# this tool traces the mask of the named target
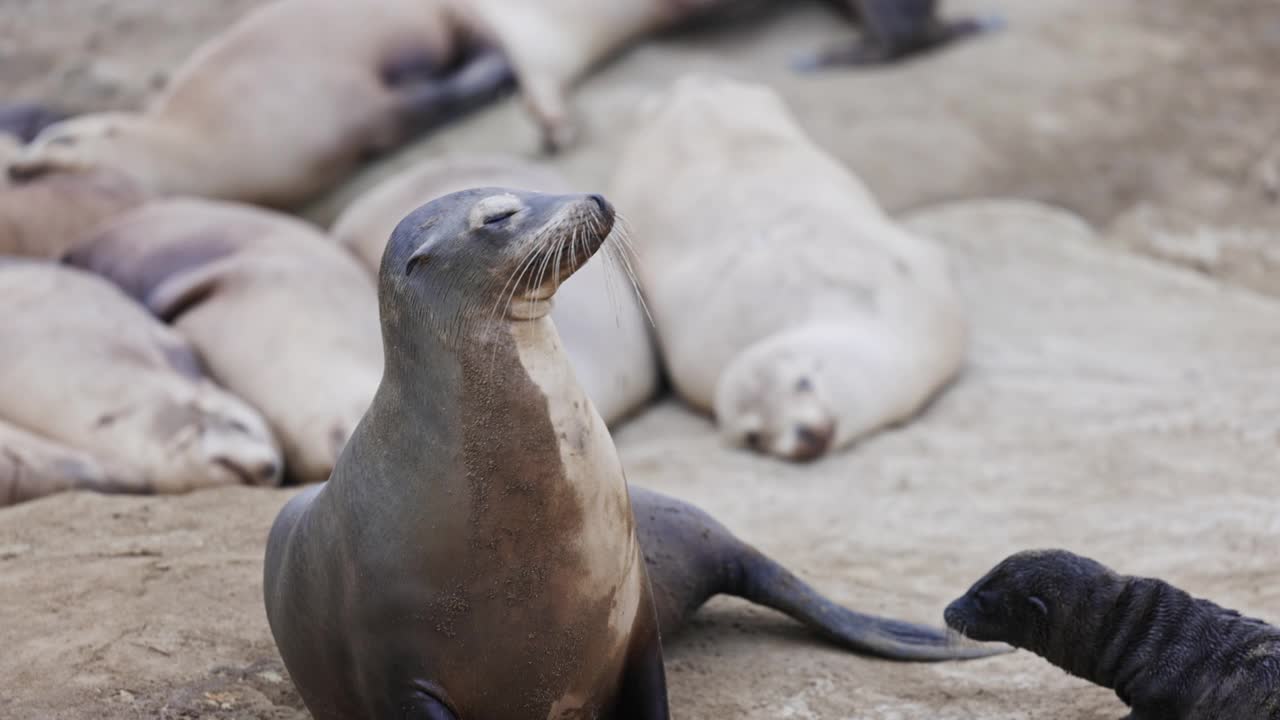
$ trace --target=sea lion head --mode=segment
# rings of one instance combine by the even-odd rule
[[[77,173],[106,169],[126,171],[148,155],[148,148],[154,139],[145,130],[141,117],[123,113],[95,113],[72,117],[45,127],[8,166],[8,176],[15,181],[25,181],[56,173]]]
[[[425,318],[428,326],[443,336],[455,335],[463,325],[470,328],[487,320],[527,320],[542,317],[552,309],[550,301],[559,286],[599,250],[611,232],[615,221],[615,210],[602,196],[591,194],[548,194],[501,188],[475,188],[444,196],[415,209],[395,228],[383,256],[379,280],[380,310],[386,332],[407,321],[418,325]]]
[[[238,484],[268,486],[280,485],[283,474],[283,457],[266,422],[258,412],[206,378],[193,382],[175,382],[170,387],[169,397],[140,411],[137,421],[143,424],[149,441],[132,456],[141,459],[148,451],[153,453],[151,477],[152,491],[162,493],[183,492],[200,488]]]
[[[1052,639],[1054,627],[1070,627],[1072,618],[1089,616],[1086,608],[1079,607],[1081,603],[1087,603],[1092,595],[1089,588],[1097,588],[1099,583],[1116,578],[1115,573],[1099,563],[1063,550],[1040,550],[1017,553],[1004,560],[946,608],[944,618],[949,627],[974,640],[1002,642],[1044,654]]]
[[[717,382],[714,399],[715,418],[722,433],[731,444],[750,447],[761,452],[796,461],[814,460],[826,454],[835,444],[838,427],[830,392],[831,378],[825,376],[823,354],[811,352],[808,346],[784,335],[765,339],[740,353],[725,369]]]

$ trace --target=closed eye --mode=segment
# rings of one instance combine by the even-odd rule
[[[485,217],[483,221],[483,225],[494,225],[502,222],[514,216],[519,211],[516,209],[509,209],[511,210],[500,211]]]

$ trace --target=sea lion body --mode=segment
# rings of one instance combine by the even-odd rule
[[[103,226],[81,249],[70,256],[71,263],[107,277],[183,335],[197,349],[215,379],[262,411],[282,444],[290,478],[301,483],[326,480],[341,449],[370,403],[382,373],[381,338],[378,330],[376,288],[355,259],[306,222],[273,211],[219,201],[174,199],[154,201]]]
[[[643,114],[620,162],[612,190],[633,227],[642,289],[653,314],[665,363],[678,393],[696,408],[712,411],[727,438],[788,459],[811,459],[913,415],[959,371],[967,345],[967,323],[942,250],[888,218],[862,183],[805,136],[776,94],[766,88],[712,77],[685,77]]]
[[[656,394],[659,372],[656,348],[641,303],[625,270],[620,248],[606,246],[606,252],[596,256],[566,280],[556,294],[551,314],[580,383],[607,424],[612,426],[633,414]],[[387,241],[398,220],[425,201],[471,187],[510,187],[543,192],[570,193],[572,184],[548,166],[502,155],[477,156],[454,155],[429,160],[388,179],[353,202],[332,225],[331,234],[358,257],[376,275]]]
[[[732,0],[521,0],[452,0],[467,23],[503,50],[512,64],[525,102],[541,129],[544,146],[555,151],[572,145],[579,132],[568,106],[567,95],[571,86],[589,70],[645,35],[674,26]]]
[[[0,318],[0,420],[88,454],[129,474],[124,480],[140,491],[175,492],[222,484],[278,484],[283,463],[271,434],[260,414],[204,377],[197,356],[181,338],[157,321],[104,280],[80,271],[44,262],[0,260],[0,295],[5,311]]]
[[[71,118],[44,129],[9,171],[24,177],[52,172],[104,168],[125,172],[151,194],[200,196],[290,207],[335,183],[365,157],[395,147],[424,126],[469,106],[504,86],[510,78],[505,63],[494,53],[478,55],[455,72],[451,66],[467,49],[468,35],[454,23],[445,3],[434,0],[277,0],[249,12],[227,31],[198,48],[142,113],[97,113]]]
[[[1114,690],[1131,709],[1130,720],[1207,720],[1280,718],[1280,628],[1195,597],[1158,579],[1120,575],[1097,562],[1062,550],[1020,552],[1002,562],[945,610],[947,625],[975,639],[1002,642],[1034,652],[1069,673]]]
[[[552,195],[478,188],[440,198],[413,212],[397,226],[382,263],[378,288],[387,365],[381,386],[327,484],[288,503],[277,519],[268,542],[264,584],[268,617],[282,656],[310,711],[318,718],[666,718],[666,692],[654,610],[620,463],[605,425],[578,384],[549,317],[547,299],[602,243],[614,220],[611,208],[599,197]]]
[[[90,490],[100,492],[123,492],[143,490],[140,484],[130,484],[128,474],[119,468],[114,468],[85,453],[65,445],[33,434],[0,420],[0,507],[6,506],[69,490]]]

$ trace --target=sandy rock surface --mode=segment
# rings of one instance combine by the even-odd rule
[[[557,162],[584,187],[605,185],[633,101],[687,69],[711,69],[776,83],[814,136],[862,175],[887,205],[950,248],[973,312],[976,338],[967,372],[919,421],[814,466],[797,467],[725,450],[708,422],[666,402],[623,428],[617,438],[630,479],[695,501],[828,593],[860,609],[938,623],[943,606],[1004,555],[1025,547],[1063,545],[1133,573],[1155,574],[1246,612],[1280,621],[1280,571],[1272,551],[1280,537],[1280,502],[1274,488],[1280,446],[1280,305],[1245,287],[1278,294],[1276,163],[1280,113],[1270,80],[1280,63],[1280,6],[1265,0],[953,0],[948,13],[1001,11],[1010,30],[891,70],[798,77],[785,69],[792,52],[846,37],[849,31],[816,5],[769,13],[724,29],[673,36],[633,51],[586,83],[573,102],[585,119],[585,144]],[[305,718],[267,631],[261,600],[261,555],[267,527],[289,492],[231,488],[169,499],[65,495],[0,511],[0,718]],[[1125,710],[1116,699],[1025,654],[963,664],[903,665],[855,658],[819,645],[782,617],[728,600],[715,602],[666,650],[673,707],[678,718],[910,719],[1119,718]],[[135,106],[201,38],[227,24],[254,0],[194,3],[147,0],[7,0],[0,4],[0,89],[12,97],[53,99],[79,108]],[[323,221],[383,176],[443,149],[532,152],[535,130],[517,103],[509,100],[372,166],[308,212]],[[1002,195],[1049,201],[1081,216],[1007,200],[920,209],[939,202]]]

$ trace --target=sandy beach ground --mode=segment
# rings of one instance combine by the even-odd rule
[[[1242,611],[1280,622],[1280,494],[1275,491],[1280,444],[1280,187],[1279,4],[1259,0],[956,0],[948,13],[1000,12],[1009,29],[891,69],[797,77],[785,67],[792,54],[851,34],[819,5],[799,2],[723,28],[675,35],[636,48],[589,80],[573,100],[587,127],[583,145],[556,161],[584,189],[605,189],[633,102],[686,70],[708,70],[767,81],[781,90],[808,131],[864,178],[888,207],[950,250],[973,317],[975,339],[964,375],[920,419],[815,465],[794,466],[723,448],[709,421],[665,400],[615,434],[630,480],[697,503],[833,597],[858,609],[940,624],[942,607],[1007,553],[1030,547],[1062,546],[1096,557],[1124,572],[1157,575]],[[261,551],[270,520],[293,491],[237,488],[173,497],[130,498],[65,494],[0,512],[0,719],[199,718],[292,720],[306,716],[273,647],[261,602]],[[716,600],[666,650],[673,711],[678,719],[1114,719],[1126,714],[1119,700],[1024,653],[960,664],[904,665],[854,657],[820,644],[784,617],[731,600]],[[191,48],[255,3],[245,0],[171,3],[158,0],[0,0],[0,90],[8,97],[53,100],[75,108],[129,107],[164,79]],[[517,101],[507,100],[375,164],[305,212],[322,223],[382,176],[444,150],[532,153],[536,134]]]

